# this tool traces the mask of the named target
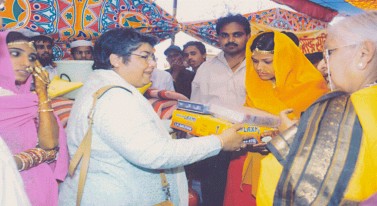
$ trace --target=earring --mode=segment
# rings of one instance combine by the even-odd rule
[[[362,68],[363,67],[363,63],[361,61],[358,65],[359,68]]]

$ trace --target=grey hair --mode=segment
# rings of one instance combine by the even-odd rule
[[[330,23],[330,26],[328,28],[328,34],[332,35],[336,35],[337,39],[339,39],[349,43],[359,43],[368,40],[374,42],[377,46],[377,11],[366,11],[356,15],[343,18],[333,18],[337,20]]]

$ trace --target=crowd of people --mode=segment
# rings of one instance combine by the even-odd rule
[[[93,70],[74,101],[67,127],[63,128],[54,112],[47,90],[51,77],[57,74],[52,52],[53,40],[45,35],[30,36],[18,31],[0,32],[0,205],[189,205],[188,178],[200,181],[200,206],[275,205],[377,205],[377,106],[377,11],[369,11],[329,24],[324,52],[306,56],[300,49],[298,38],[291,32],[265,31],[252,35],[249,20],[239,14],[220,17],[216,23],[216,31],[221,52],[213,58],[207,58],[205,45],[198,41],[189,41],[182,47],[171,45],[164,52],[170,67],[167,71],[158,70],[155,55],[156,38],[139,32],[131,28],[115,28],[104,33],[95,41],[77,40],[69,43],[73,60],[93,60]],[[245,106],[280,118],[279,132],[268,143],[246,144],[245,140],[253,137],[237,132],[245,125],[237,123],[220,134],[201,137],[173,138],[146,98],[137,90],[152,82],[152,88],[177,92],[198,103],[219,105],[232,108]]]

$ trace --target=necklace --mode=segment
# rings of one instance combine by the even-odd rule
[[[246,57],[245,56],[242,60],[233,66],[231,67],[231,71],[232,70],[236,67],[242,62],[244,61]]]
[[[368,88],[366,87],[371,87],[375,85],[377,85],[377,80],[372,83],[366,85],[365,87]]]
[[[275,89],[276,87],[276,82],[273,82],[272,80],[272,88]]]

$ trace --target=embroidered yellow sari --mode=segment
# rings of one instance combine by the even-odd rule
[[[283,148],[284,142],[276,138],[269,146],[276,157],[271,155],[262,161],[262,175],[257,196],[257,205],[295,205],[300,204],[309,205],[331,205],[358,204],[377,192],[377,140],[374,136],[377,132],[377,86],[369,88],[365,88],[352,94],[350,98],[345,95],[328,94],[306,111],[300,122],[299,130],[293,140],[286,140],[288,149]],[[282,172],[282,165],[277,169],[272,167],[271,161],[278,164],[276,158],[285,166]]]

